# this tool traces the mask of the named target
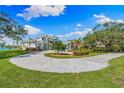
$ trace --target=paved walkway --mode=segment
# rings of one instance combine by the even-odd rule
[[[83,58],[79,58],[63,59],[59,59],[46,57],[44,56],[44,52],[40,53],[37,53],[27,54],[16,57],[10,59],[11,63],[12,63],[20,67],[32,70],[47,72],[51,72],[64,73],[77,73],[81,72],[94,71],[102,69],[108,66],[109,66],[108,61],[111,59],[124,55],[124,54],[120,53],[115,53],[99,55],[90,57]]]

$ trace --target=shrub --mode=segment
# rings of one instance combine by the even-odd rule
[[[77,50],[73,51],[73,55],[80,56],[84,55],[88,55],[89,54],[89,50],[83,49],[81,50]]]
[[[92,51],[103,52],[101,51],[106,51],[106,48],[104,47],[96,47],[92,49],[94,50]]]
[[[112,47],[112,51],[115,52],[121,52],[122,51],[121,46],[117,45],[113,45]]]

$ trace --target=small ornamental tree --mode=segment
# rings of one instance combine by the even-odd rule
[[[54,49],[56,53],[56,54],[60,52],[60,51],[64,51],[66,47],[63,43],[62,41],[57,38],[53,41],[52,42],[52,49]]]

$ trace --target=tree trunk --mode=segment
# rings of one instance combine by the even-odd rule
[[[19,45],[19,40],[17,38],[16,42],[17,48]]]

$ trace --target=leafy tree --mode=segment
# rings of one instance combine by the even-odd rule
[[[2,40],[0,40],[0,47],[5,47],[5,42]]]
[[[59,52],[65,50],[66,46],[64,45],[62,41],[57,38],[56,39],[55,38],[53,42],[52,40],[52,49],[54,49],[57,54]]]
[[[9,32],[5,30],[9,29],[11,31],[12,29],[11,25],[12,21],[10,17],[6,14],[2,12],[0,14],[0,38],[3,38],[5,34],[6,35],[9,35]]]
[[[27,31],[28,33],[27,29],[26,31],[24,27],[18,24],[17,24],[13,27],[16,29],[13,30],[14,34],[14,37],[12,37],[14,41],[15,39],[16,43],[17,47],[19,45],[19,41],[22,41],[25,35],[27,35]]]
[[[1,40],[3,37],[7,37],[13,39],[13,43],[16,39],[17,47],[20,39],[21,41],[22,39],[27,33],[27,29],[26,31],[23,26],[22,26],[16,22],[6,14],[1,12],[0,15],[0,36]]]
[[[72,47],[72,49],[76,50],[81,48],[81,38],[77,39],[75,39],[70,41],[70,43]]]
[[[94,27],[93,32],[89,34],[86,35],[86,37],[84,37],[84,40],[87,46],[93,49],[94,48],[95,48],[99,45],[97,44],[104,45],[105,49],[105,51],[116,51],[114,50],[119,51],[123,51],[124,49],[123,50],[124,46],[123,48],[124,42],[124,23],[113,22],[109,22],[109,23],[100,24]]]

